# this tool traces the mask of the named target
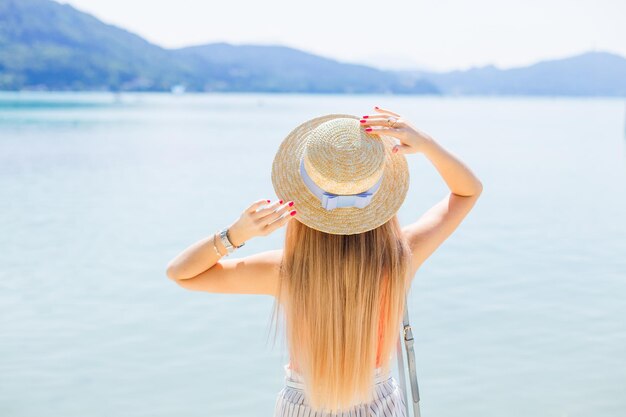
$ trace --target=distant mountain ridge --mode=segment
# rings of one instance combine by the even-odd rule
[[[429,82],[413,78],[409,80],[399,80],[396,74],[361,65],[343,63],[282,46],[232,45],[223,43],[169,50],[150,43],[138,36],[116,26],[105,24],[89,14],[81,12],[69,5],[47,0],[0,0],[0,90],[40,89],[67,90],[132,90],[167,91],[178,85],[184,85],[189,91],[239,91],[341,93],[396,93],[401,94],[438,93],[437,88]]]
[[[119,27],[105,23],[68,5],[49,0],[0,0],[0,90],[98,90],[121,91],[168,91],[181,85],[190,91],[248,92],[351,93],[432,94],[501,94],[626,96],[626,58],[606,52],[592,52],[564,59],[541,62],[527,67],[503,70],[491,66],[443,73],[423,71],[386,71],[364,65],[342,62],[284,46],[266,45],[237,45],[218,43],[175,49],[165,49]]]
[[[162,49],[149,43],[140,37],[115,26],[107,25],[90,15],[76,11],[73,7],[46,0],[0,0],[0,89],[17,89],[42,85],[50,89],[74,89],[105,88],[111,86],[141,86],[142,80],[150,79],[153,86],[164,88],[176,80],[177,76],[186,71],[179,64],[168,59],[168,53]],[[154,62],[162,62],[154,67]]]
[[[219,90],[242,91],[298,92],[325,93],[366,93],[370,92],[393,93],[439,93],[438,89],[432,84],[417,77],[411,80],[403,81],[392,72],[378,70],[364,65],[345,63],[315,55],[289,47],[269,45],[233,45],[226,43],[214,43],[172,50],[172,56],[182,61],[191,62],[204,73],[212,76],[199,89]]]
[[[526,67],[499,69],[491,65],[479,68],[441,73],[422,71],[405,71],[401,73],[408,77],[413,76],[417,79],[425,78],[432,82],[445,94],[472,95],[545,95],[584,96],[626,96],[626,59],[622,56],[604,51],[593,51],[567,58],[543,61]]]

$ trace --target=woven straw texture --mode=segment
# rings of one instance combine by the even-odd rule
[[[357,116],[345,114],[330,114],[311,119],[294,128],[282,142],[273,160],[271,177],[276,196],[285,201],[294,201],[297,220],[314,229],[331,234],[357,234],[376,228],[391,219],[404,202],[410,183],[408,164],[404,155],[390,152],[397,141],[391,136],[369,134],[360,123]],[[325,209],[318,198],[308,189],[300,174],[300,162],[302,158],[307,172],[316,184],[326,191],[335,194],[356,194],[366,190],[375,184],[382,173],[383,179],[379,188],[374,194],[370,203],[365,208],[351,207],[341,207],[330,210]]]

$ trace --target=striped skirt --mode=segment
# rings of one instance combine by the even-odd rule
[[[407,417],[404,398],[395,378],[388,373],[383,376],[381,367],[375,370],[375,382],[374,399],[370,402],[356,405],[351,408],[340,413],[314,412],[309,406],[304,396],[304,386],[300,375],[286,364],[284,365],[285,373],[285,386],[278,394],[275,405],[274,417]]]

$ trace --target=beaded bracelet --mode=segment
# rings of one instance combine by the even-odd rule
[[[224,256],[219,251],[216,245],[216,239],[217,233],[214,233],[213,238],[213,244],[216,254],[220,257]]]

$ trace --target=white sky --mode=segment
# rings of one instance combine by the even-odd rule
[[[170,48],[217,42],[237,44],[281,44],[345,62],[363,63],[382,68],[418,68],[438,70],[464,69],[490,64],[503,68],[530,64],[543,59],[559,58],[595,49],[626,55],[626,0],[424,0],[385,2],[345,0],[316,0],[309,2],[298,0],[220,0],[59,0],[96,16],[107,23],[120,26],[161,46]]]

